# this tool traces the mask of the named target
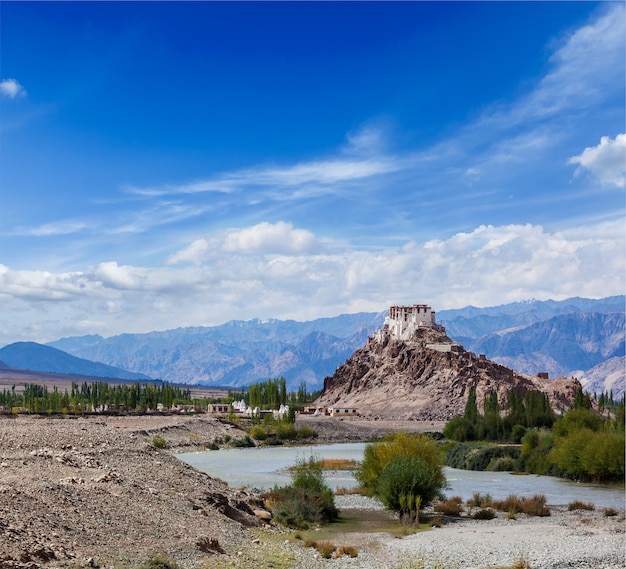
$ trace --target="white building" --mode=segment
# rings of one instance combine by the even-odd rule
[[[446,331],[442,326],[436,324],[435,313],[430,306],[422,304],[407,306],[390,306],[389,313],[382,328],[375,336],[375,340],[382,341],[385,337],[389,336],[399,340],[409,340],[417,329],[423,327],[428,327],[437,329],[441,331]]]

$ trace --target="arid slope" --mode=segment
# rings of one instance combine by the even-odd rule
[[[334,375],[325,379],[323,391],[316,403],[320,406],[356,407],[361,415],[368,418],[435,421],[446,420],[463,413],[470,387],[476,387],[479,409],[486,394],[496,390],[501,407],[505,407],[509,391],[516,389],[523,394],[529,390],[540,390],[548,394],[553,410],[560,411],[570,407],[580,383],[575,379],[560,378],[555,380],[547,380],[516,372],[469,352],[459,353],[440,351],[426,346],[434,344],[443,345],[454,343],[445,333],[429,328],[418,329],[411,341],[400,341],[389,338],[381,342],[372,339],[336,370]]]

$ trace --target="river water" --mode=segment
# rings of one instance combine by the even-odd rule
[[[287,468],[310,457],[329,459],[353,459],[361,462],[366,443],[343,443],[298,447],[266,447],[250,449],[230,449],[178,454],[177,458],[206,473],[227,482],[229,486],[235,488],[244,486],[265,489],[287,484],[291,481]],[[565,505],[575,500],[593,503],[597,506],[625,507],[624,487],[588,485],[546,476],[526,475],[516,475],[505,472],[482,472],[461,470],[445,467],[445,474],[449,485],[445,492],[446,496],[460,496],[465,500],[470,499],[475,492],[488,493],[495,499],[501,499],[513,494],[524,496],[544,494],[549,505]],[[326,481],[331,488],[356,486],[356,482],[351,473],[346,471],[325,472]]]

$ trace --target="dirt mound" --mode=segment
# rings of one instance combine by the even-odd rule
[[[153,438],[157,432],[169,447],[188,448],[226,433],[234,434],[233,429],[212,419],[192,419],[173,417],[62,419],[1,417],[0,425],[0,567],[34,567],[45,565],[92,566],[122,564],[162,552],[187,564],[192,564],[210,555],[232,552],[251,539],[245,528],[262,524],[253,512],[264,505],[250,495],[230,489],[223,483],[195,470],[154,445]]]

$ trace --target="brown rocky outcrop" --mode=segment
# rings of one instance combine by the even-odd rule
[[[558,412],[570,408],[580,384],[576,378],[548,380],[516,372],[464,350],[442,331],[425,327],[417,330],[410,341],[400,341],[388,336],[380,341],[370,337],[367,344],[337,369],[334,375],[325,379],[324,388],[317,402],[318,406],[356,407],[362,416],[373,419],[446,420],[463,413],[470,388],[476,387],[478,407],[482,410],[482,401],[489,392],[496,391],[501,408],[505,408],[509,393],[515,389],[523,395],[530,390],[539,390],[547,394],[554,411]]]

